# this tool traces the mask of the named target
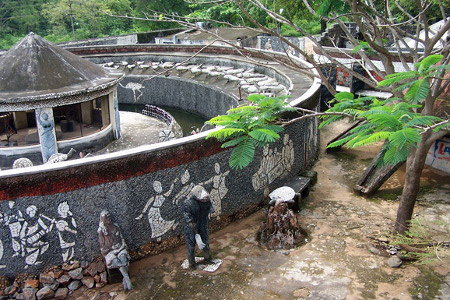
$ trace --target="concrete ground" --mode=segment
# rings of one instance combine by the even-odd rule
[[[391,241],[390,233],[393,227],[404,171],[400,170],[386,183],[375,197],[368,199],[353,195],[351,189],[377,150],[377,147],[343,150],[335,154],[322,153],[314,168],[318,173],[318,182],[306,199],[298,217],[299,221],[310,234],[304,245],[290,251],[269,251],[259,246],[254,237],[265,216],[262,210],[219,231],[212,233],[210,241],[213,256],[224,260],[223,265],[214,273],[182,270],[180,266],[186,255],[184,246],[132,263],[130,267],[130,274],[134,287],[133,291],[125,292],[120,283],[108,285],[102,289],[77,291],[69,299],[87,300],[112,299],[270,299],[450,299],[450,261],[448,248],[435,250],[439,257],[426,264],[404,263],[397,269],[386,265],[390,255],[380,246]],[[449,176],[426,168],[423,175],[422,190],[415,212],[421,224],[428,224],[435,229],[429,239],[449,241],[450,211],[450,183]],[[322,130],[322,145],[348,124],[341,123],[333,129]]]
[[[97,155],[124,150],[148,144],[153,144],[158,142],[159,132],[168,128],[168,126],[163,122],[157,119],[138,113],[124,111],[120,111],[121,129],[121,138],[112,142],[108,146],[97,152],[93,155]]]

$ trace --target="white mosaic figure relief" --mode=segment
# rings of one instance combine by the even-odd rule
[[[142,212],[139,216],[134,219],[140,220],[147,211],[148,209],[148,221],[150,225],[152,232],[151,238],[156,238],[160,237],[169,230],[176,228],[177,225],[174,220],[167,221],[163,219],[160,212],[160,208],[166,199],[166,197],[169,197],[172,192],[175,183],[178,179],[175,179],[170,188],[166,193],[162,194],[163,190],[160,181],[154,181],[153,186],[154,189],[157,194],[149,199],[146,204]]]
[[[25,220],[21,211],[19,209],[17,212],[9,214],[5,213],[2,216],[2,221],[4,225],[8,227],[10,231],[11,241],[12,247],[14,252],[13,257],[22,255],[20,254],[24,253],[23,248],[20,241],[20,234],[23,224]],[[14,206],[14,201],[9,201],[8,206],[12,213]]]
[[[255,191],[257,191],[276,180],[278,178],[282,178],[288,175],[291,169],[294,162],[294,150],[293,141],[290,139],[288,134],[285,134],[283,140],[283,145],[281,151],[276,148],[271,150],[267,144],[263,150],[263,158],[261,161],[260,167],[256,173],[252,177],[252,184]]]
[[[72,213],[71,212],[68,203],[65,201],[58,205],[58,213],[59,217],[56,221],[56,227],[58,230],[58,235],[60,243],[60,247],[62,251],[61,255],[62,255],[63,262],[70,262],[74,255],[75,240],[77,232],[77,225]]]
[[[40,239],[49,233],[52,230],[55,220],[48,217],[42,214],[37,215],[37,207],[31,204],[26,210],[28,217],[24,222],[20,231],[20,238],[22,249],[22,256],[26,255],[25,262],[26,264],[25,269],[30,265],[37,265],[42,262],[38,261],[39,256],[46,252],[49,247],[49,242]]]
[[[131,89],[133,93],[135,103],[142,97],[143,93],[141,90],[141,89],[145,88],[142,84],[135,82],[130,82],[124,86],[123,85],[119,83],[121,87],[128,89]],[[136,98],[136,93],[140,93],[139,94]]]
[[[222,200],[228,192],[228,188],[226,186],[225,180],[230,171],[228,171],[221,173],[220,167],[220,163],[215,163],[215,171],[216,175],[204,182],[199,185],[204,185],[213,184],[211,191],[209,192],[214,211],[211,215],[211,217],[215,217],[220,215],[222,211],[221,204]]]
[[[309,156],[312,154],[317,144],[318,134],[317,135],[318,123],[318,118],[314,118],[308,122],[309,127],[307,131],[306,140],[308,153],[308,159],[310,158]]]
[[[189,194],[195,185],[193,182],[188,183],[190,179],[190,174],[188,170],[186,170],[181,177],[181,182],[183,186],[180,191],[180,193],[179,191],[175,197],[174,196],[173,203],[176,205],[178,205],[180,201],[184,201],[184,200]]]

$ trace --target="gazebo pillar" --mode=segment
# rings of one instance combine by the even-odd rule
[[[35,110],[36,118],[40,143],[43,162],[46,163],[51,155],[58,153],[57,143],[56,136],[54,119],[53,112],[52,108],[39,108]]]
[[[111,111],[110,116],[110,117],[113,129],[114,139],[119,139],[121,135],[120,126],[120,122],[119,107],[118,100],[117,89],[114,89],[112,93],[109,94],[110,103],[110,107],[114,108],[109,110]]]

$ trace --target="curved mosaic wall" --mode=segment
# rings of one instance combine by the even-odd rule
[[[238,171],[230,169],[228,162],[230,151],[222,149],[217,141],[204,139],[207,132],[180,139],[99,156],[64,162],[50,166],[38,166],[26,169],[0,171],[0,274],[10,276],[23,272],[36,273],[48,265],[60,264],[74,260],[91,260],[99,254],[97,231],[100,212],[108,208],[114,220],[120,227],[134,259],[168,249],[182,242],[182,224],[181,203],[194,185],[201,184],[209,191],[216,213],[212,220],[212,227],[223,226],[233,218],[257,207],[263,201],[265,192],[282,184],[285,179],[312,165],[316,159],[319,140],[317,128],[318,122],[314,119],[306,119],[286,127],[279,142],[263,149],[255,155],[255,159],[247,168]],[[318,108],[318,85],[314,85],[303,96],[292,101],[307,103],[309,107]]]

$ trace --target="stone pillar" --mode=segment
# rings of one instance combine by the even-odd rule
[[[26,128],[28,127],[27,116],[25,111],[19,111],[17,112],[13,112],[16,129],[21,129]]]
[[[113,89],[115,90],[113,92],[109,94],[110,105],[113,109],[110,110],[110,117],[113,130],[114,138],[115,139],[119,139],[121,135],[120,128],[120,119],[118,99],[117,93],[117,89]]]
[[[55,130],[55,126],[52,108],[41,108],[35,110],[36,120],[41,148],[42,157],[45,164],[50,156],[58,152],[56,136]]]
[[[103,129],[111,123],[110,116],[110,106],[109,95],[107,95],[101,97],[101,105],[102,123],[102,129]]]
[[[93,120],[92,115],[93,101],[88,101],[86,102],[82,102],[81,105],[82,123],[87,124],[92,124]]]

